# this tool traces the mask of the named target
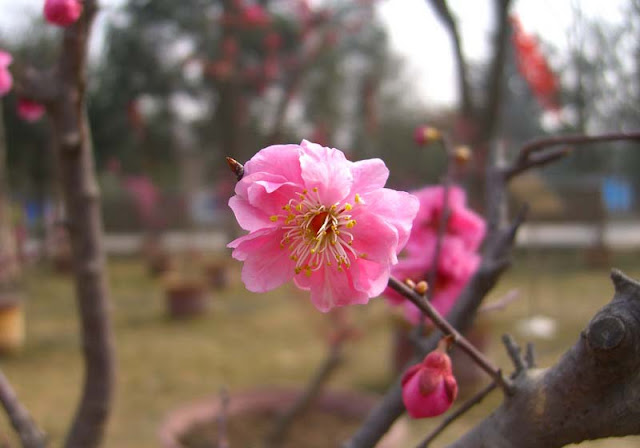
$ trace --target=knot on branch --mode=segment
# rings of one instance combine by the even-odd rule
[[[588,346],[596,358],[610,362],[614,359],[618,359],[626,364],[633,363],[638,364],[636,356],[629,356],[629,352],[640,352],[640,283],[628,277],[618,270],[613,269],[611,274],[611,278],[615,288],[615,294],[613,300],[596,314],[583,333]]]

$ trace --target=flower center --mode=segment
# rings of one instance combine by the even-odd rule
[[[283,208],[287,215],[275,215],[270,218],[273,222],[283,219],[285,233],[280,243],[281,249],[288,249],[291,253],[290,258],[296,262],[295,269],[296,274],[304,271],[307,276],[324,266],[336,265],[339,271],[350,267],[352,258],[359,258],[352,246],[354,238],[350,231],[356,224],[350,213],[353,207],[349,202],[342,205],[336,204],[328,206],[322,204],[317,193],[317,187],[311,193],[306,190],[298,194],[298,199],[292,199]],[[354,203],[358,204],[362,202],[360,196],[356,194]]]

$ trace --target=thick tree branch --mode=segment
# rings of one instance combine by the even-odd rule
[[[57,76],[55,84],[58,90],[54,100],[47,104],[47,111],[51,120],[57,157],[61,172],[62,190],[71,238],[73,271],[82,332],[82,343],[85,366],[84,384],[79,404],[65,443],[65,447],[92,448],[101,444],[111,407],[115,377],[113,338],[108,307],[108,293],[105,274],[105,257],[102,245],[102,223],[97,182],[95,178],[91,139],[86,113],[86,69],[88,41],[91,27],[97,9],[96,0],[84,0],[82,16],[77,22],[65,29],[61,53],[55,72]]]
[[[456,448],[475,447],[489,447],[496,448],[509,447],[530,448],[543,446],[553,448],[592,439],[640,434],[640,378],[637,373],[640,366],[640,284],[626,277],[618,271],[613,271],[611,276],[615,287],[614,299],[598,312],[581,335],[578,341],[560,360],[556,365],[544,371],[533,369],[525,370],[515,378],[516,393],[505,401],[495,412],[451,446]]]

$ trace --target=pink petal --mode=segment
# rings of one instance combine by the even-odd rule
[[[11,90],[13,83],[13,79],[11,73],[7,69],[0,67],[0,96],[4,96]]]
[[[251,231],[278,226],[268,218],[270,215],[259,209],[251,205],[247,200],[236,195],[230,198],[228,203],[233,212],[240,227],[246,230]]]
[[[2,50],[0,50],[0,68],[5,68],[9,66],[12,62],[13,59],[11,54],[9,52]]]
[[[381,217],[396,230],[398,237],[398,241],[396,249],[399,252],[406,244],[410,235],[413,223],[420,206],[418,199],[414,195],[404,192],[383,188],[363,195],[363,197],[367,212]]]
[[[314,188],[318,189],[318,196],[321,203],[328,205],[340,202],[348,196],[353,181],[353,177],[351,173],[349,163],[343,153],[336,149],[322,147],[316,144],[304,140],[301,144],[302,154],[300,157],[300,166],[302,170],[302,178],[304,179],[306,188],[311,192]]]
[[[353,175],[353,179],[352,192],[362,195],[371,191],[383,188],[385,185],[389,175],[389,171],[384,162],[379,159],[369,159],[355,162],[351,166],[351,171]]]
[[[323,312],[327,312],[335,307],[353,304],[364,304],[369,302],[369,297],[366,292],[358,291],[355,287],[353,282],[352,273],[353,266],[349,269],[345,269],[341,272],[335,266],[329,267],[322,267],[308,276],[304,272],[295,276],[294,280],[297,286],[305,290],[310,290],[311,294],[311,300],[318,310]],[[355,269],[359,269],[356,265]]]
[[[386,216],[382,215],[374,215],[375,211],[371,212],[368,207],[362,206],[356,206],[352,211],[352,218],[356,220],[355,226],[348,230],[353,236],[352,248],[357,252],[358,256],[376,262],[386,264],[397,262],[396,251],[398,244],[398,238],[396,230],[385,221]]]
[[[388,284],[390,273],[390,269],[388,264],[381,264],[359,258],[355,263],[358,269],[356,270],[352,268],[352,274],[354,286],[357,290],[365,293],[370,298],[375,297],[383,293]]]
[[[244,164],[245,174],[249,175],[254,173],[263,172],[279,175],[288,181],[302,185],[301,171],[299,159],[300,155],[300,147],[297,145],[290,144],[288,145],[272,145],[261,150],[248,161]]]
[[[289,258],[289,252],[279,245],[284,233],[282,229],[264,229],[253,232],[248,235],[239,238],[228,244],[229,248],[234,248],[232,255],[237,260],[244,261],[242,272],[242,280],[248,290],[255,292],[264,292],[274,289],[290,280],[295,274],[295,262]]]

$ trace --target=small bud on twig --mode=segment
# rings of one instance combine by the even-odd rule
[[[417,144],[421,145],[425,145],[433,143],[439,141],[442,137],[441,132],[436,128],[428,126],[419,126],[415,131],[414,138]]]
[[[234,159],[230,157],[226,157],[226,160],[231,171],[235,174],[238,181],[240,181],[242,178],[244,174],[244,169],[243,165]]]
[[[418,282],[414,289],[418,294],[422,294],[423,295],[427,292],[428,288],[428,286],[427,282],[423,280],[423,281]]]
[[[469,147],[465,145],[461,145],[463,146],[458,146],[454,149],[453,156],[454,161],[459,165],[463,166],[469,162],[472,156],[472,153]]]
[[[416,285],[415,283],[412,279],[408,278],[403,282],[412,289],[415,289]]]

